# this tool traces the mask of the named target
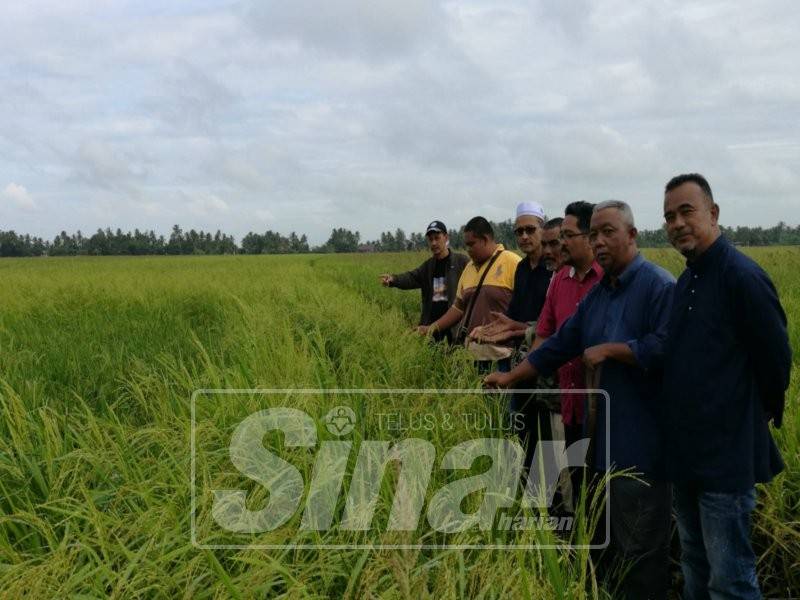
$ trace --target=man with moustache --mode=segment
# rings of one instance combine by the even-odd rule
[[[432,256],[414,270],[398,274],[381,274],[380,279],[383,286],[401,289],[421,289],[422,308],[419,322],[421,326],[429,325],[444,314],[455,300],[458,281],[469,259],[464,254],[453,252],[448,248],[449,239],[448,230],[442,221],[434,220],[427,226],[425,237]],[[449,343],[452,339],[451,329],[434,332],[434,340],[439,341],[445,338]]]
[[[519,262],[516,269],[514,292],[506,314],[513,321],[527,325],[537,319],[543,305],[553,271],[548,269],[543,258],[543,231],[545,216],[543,207],[535,202],[523,202],[517,205],[514,231],[519,249],[524,253],[525,259]]]
[[[536,337],[533,348],[538,348],[545,340],[554,335],[564,322],[575,313],[580,302],[602,278],[604,274],[602,267],[595,261],[593,249],[589,240],[590,226],[594,205],[583,201],[570,203],[566,208],[560,235],[562,240],[565,265],[553,278],[536,329]],[[583,438],[585,394],[563,393],[560,398],[560,415],[563,425],[565,442],[567,447]],[[579,355],[558,368],[558,381],[560,389],[565,390],[586,388],[584,364]],[[571,468],[572,500],[577,498],[582,482],[582,469]]]
[[[688,260],[676,286],[664,363],[663,401],[666,411],[667,473],[674,486],[674,503],[682,552],[681,565],[684,576],[683,598],[690,600],[705,598],[761,598],[750,540],[750,518],[755,506],[755,483],[770,481],[784,466],[767,424],[771,419],[780,427],[791,366],[791,350],[788,339],[786,317],[773,283],[760,266],[736,249],[719,231],[719,210],[707,179],[696,173],[676,176],[666,184],[664,203],[665,226],[672,245]]]
[[[605,272],[603,278],[580,302],[575,313],[552,335],[511,372],[490,374],[484,380],[487,387],[509,387],[519,380],[550,374],[576,356],[582,355],[586,369],[598,371],[598,386],[610,395],[610,406],[598,399],[594,456],[587,457],[596,472],[631,468],[639,477],[613,477],[609,484],[610,545],[601,558],[600,570],[610,577],[619,578],[619,588],[625,598],[665,598],[668,587],[668,546],[670,522],[671,488],[663,478],[663,451],[657,398],[660,382],[654,371],[663,359],[663,348],[675,279],[667,272],[639,255],[636,242],[637,232],[630,207],[624,202],[612,200],[595,205],[591,219],[589,239],[597,261]],[[606,436],[609,440],[610,464],[606,463]],[[611,431],[606,432],[606,410]]]
[[[492,342],[498,342],[516,338],[521,340],[532,323],[536,321],[543,305],[553,272],[545,263],[543,241],[545,217],[543,206],[534,202],[524,202],[517,205],[514,231],[519,249],[525,254],[525,258],[517,264],[514,276],[514,290],[508,308],[505,312],[493,311],[491,323],[476,327],[470,333],[470,338]],[[548,235],[552,237],[552,230]]]
[[[563,218],[557,217],[547,221],[544,225],[542,236],[542,259],[546,268],[554,273],[559,271],[563,264],[564,258],[562,251],[563,244],[560,235]]]

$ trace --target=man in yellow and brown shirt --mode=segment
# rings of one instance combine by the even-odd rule
[[[513,293],[516,267],[521,259],[516,253],[506,250],[503,245],[495,242],[493,230],[490,223],[484,218],[479,216],[471,219],[464,227],[464,242],[470,259],[459,280],[455,302],[446,313],[429,326],[419,328],[420,333],[425,333],[445,330],[459,323],[468,331],[472,331],[475,327],[489,323],[491,319],[491,312],[495,311],[504,313],[508,307]],[[479,292],[475,296],[480,279],[486,273]],[[501,370],[503,365],[497,364]]]

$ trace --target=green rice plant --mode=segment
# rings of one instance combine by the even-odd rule
[[[418,294],[380,288],[377,273],[412,268],[426,257],[421,252],[373,255],[9,259],[1,262],[0,315],[0,597],[194,597],[367,597],[414,598],[464,597],[595,598],[609,595],[596,582],[588,550],[308,550],[201,550],[190,544],[190,398],[200,388],[376,388],[479,389],[479,379],[464,352],[446,352],[411,332],[418,316]],[[774,432],[787,467],[772,483],[760,487],[753,531],[764,595],[786,596],[800,589],[800,418],[797,407],[800,379],[794,370],[784,426]],[[789,316],[790,338],[797,362],[800,336],[800,248],[748,249],[773,277]],[[407,414],[471,412],[496,421],[503,408],[477,393],[436,401],[422,396],[402,401]],[[203,440],[224,448],[238,413],[232,403],[201,410]],[[386,407],[386,396],[375,393],[358,399],[364,440],[379,434],[369,417]],[[236,475],[223,456],[213,456],[197,473],[206,488]],[[390,470],[381,485],[376,522],[387,520],[398,475]],[[439,456],[466,431],[434,430],[429,437]],[[673,250],[646,251],[647,256],[678,274],[683,262]],[[578,516],[573,542],[591,539],[595,510]],[[492,533],[467,531],[453,537],[456,544],[492,542]],[[552,531],[530,531],[518,539],[541,543],[554,540]],[[287,396],[279,400],[318,411],[328,406]],[[402,532],[383,532],[386,543],[405,543]],[[263,534],[260,539],[287,543],[279,530]],[[318,531],[310,540],[327,544],[334,534]],[[263,398],[254,397],[241,404],[245,409],[262,406]]]

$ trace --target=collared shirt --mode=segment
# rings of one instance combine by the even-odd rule
[[[610,395],[610,432],[606,432],[606,406],[603,397],[598,398],[595,438],[595,457],[590,460],[598,470],[605,470],[606,436],[610,439],[610,457],[612,465],[618,468],[632,467],[646,475],[658,477],[663,474],[663,451],[659,426],[658,391],[660,380],[656,369],[661,363],[675,279],[670,273],[637,255],[618,278],[613,288],[608,273],[581,301],[574,315],[566,320],[557,332],[527,357],[540,373],[547,375],[588,348],[603,343],[619,342],[628,344],[637,360],[637,367],[612,360],[602,363],[599,387]]]
[[[582,279],[578,279],[574,266],[565,266],[553,276],[537,325],[536,334],[541,337],[548,338],[555,334],[558,328],[571,316],[575,313],[580,302],[601,279],[604,273],[602,268],[595,260]],[[581,389],[585,387],[585,376],[582,357],[578,356],[567,362],[558,369],[558,380],[560,389]],[[585,398],[584,394],[564,393],[561,397],[561,412],[562,420],[566,425],[583,423]]]
[[[782,398],[789,383],[791,356],[785,315],[774,286],[766,273],[751,259],[740,252],[721,235],[700,257],[690,262],[678,280],[670,323],[664,367],[664,396],[668,475],[675,482],[692,482],[706,491],[732,492],[750,489],[755,483],[768,481],[784,467],[770,433],[762,399]]]
[[[490,313],[494,311],[503,312],[507,311],[514,287],[516,265],[521,259],[516,253],[505,250],[502,244],[498,244],[496,251],[499,255],[492,265],[484,280],[480,291],[474,304],[469,323],[465,324],[469,330],[477,326],[486,324],[491,320]],[[466,266],[459,280],[454,306],[462,311],[466,311],[472,297],[483,274],[490,262],[491,258],[478,266],[472,261]]]
[[[513,320],[521,322],[532,322],[537,320],[544,304],[547,292],[553,273],[544,266],[544,261],[540,260],[536,267],[531,267],[529,258],[525,257],[516,265],[514,287],[510,303],[506,315]]]

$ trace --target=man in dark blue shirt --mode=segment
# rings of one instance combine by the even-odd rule
[[[791,367],[791,355],[784,312],[773,284],[765,272],[721,235],[718,223],[719,210],[706,179],[696,173],[674,177],[665,188],[664,215],[670,241],[687,259],[687,268],[678,280],[669,328],[664,367],[664,397],[667,471],[674,486],[674,500],[681,542],[685,600],[713,597],[760,598],[754,555],[749,541],[750,517],[755,504],[755,482],[767,482],[784,467],[767,425],[771,417],[779,426]]]
[[[633,216],[628,205],[617,200],[597,204],[591,219],[589,238],[598,263],[604,268],[605,276],[581,301],[575,314],[524,361],[509,373],[493,373],[484,380],[487,386],[507,387],[519,380],[549,374],[574,357],[583,355],[588,371],[599,371],[599,387],[610,395],[610,408],[598,400],[595,454],[590,459],[596,471],[631,468],[640,475],[640,481],[625,476],[612,478],[610,485],[610,547],[603,563],[607,565],[627,564],[630,568],[620,586],[627,598],[665,598],[668,586],[668,548],[671,496],[670,486],[663,479],[663,451],[660,434],[658,395],[660,381],[654,368],[661,364],[675,279],[668,272],[644,259],[638,252]],[[606,437],[611,441],[608,450],[612,465],[606,464]],[[606,412],[609,408],[610,432],[605,432]]]

